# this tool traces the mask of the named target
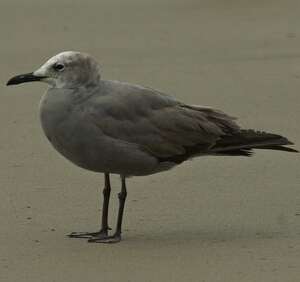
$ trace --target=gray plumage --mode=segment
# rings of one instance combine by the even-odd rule
[[[44,132],[54,148],[69,160],[77,165],[86,169],[98,172],[119,174],[123,177],[151,174],[170,169],[186,160],[198,156],[213,155],[250,156],[252,148],[280,150],[297,152],[296,150],[282,146],[293,144],[284,137],[274,134],[240,129],[234,118],[218,110],[206,107],[194,105],[187,105],[170,96],[153,89],[117,81],[101,80],[100,65],[91,56],[77,52],[63,52],[53,57],[32,74],[26,75],[28,81],[38,80],[48,83],[50,87],[42,99],[40,105],[40,118]],[[23,75],[11,79],[7,84],[16,84],[27,81]]]

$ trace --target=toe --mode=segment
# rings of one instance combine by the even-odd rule
[[[121,236],[119,235],[115,235],[117,236],[109,236],[101,238],[91,238],[87,241],[90,243],[107,243],[105,244],[117,243],[121,241]]]

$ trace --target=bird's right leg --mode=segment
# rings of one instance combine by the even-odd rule
[[[108,235],[108,230],[110,229],[108,225],[108,215],[109,203],[111,188],[110,182],[110,178],[108,173],[105,173],[105,186],[103,190],[103,194],[104,200],[103,199],[102,219],[101,227],[100,231],[96,232],[73,232],[67,236],[71,238],[95,238],[95,237],[100,239],[102,238],[106,238]]]

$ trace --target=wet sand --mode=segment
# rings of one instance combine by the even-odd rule
[[[124,241],[114,245],[89,244],[84,240],[69,239],[65,235],[72,231],[95,231],[99,224],[100,202],[103,183],[102,176],[79,169],[65,160],[52,149],[43,135],[38,120],[38,102],[46,86],[37,83],[8,88],[3,85],[14,74],[32,71],[48,57],[63,50],[81,50],[92,54],[103,64],[103,77],[143,84],[172,94],[185,102],[213,106],[239,117],[241,125],[283,134],[300,145],[299,115],[300,63],[299,1],[149,1],[144,0],[84,1],[59,0],[51,1],[14,1],[2,0],[0,4],[1,57],[0,78],[1,82],[0,125],[1,130],[0,195],[0,281],[36,282],[85,281],[199,281],[214,282],[275,281],[297,282],[300,276],[300,155],[280,152],[258,151],[253,158],[201,158],[184,164],[169,172],[149,177],[133,178],[128,181],[128,200],[126,204],[124,227]],[[117,201],[116,193],[121,189],[117,175],[113,180],[112,208],[110,212],[111,226],[115,224]]]

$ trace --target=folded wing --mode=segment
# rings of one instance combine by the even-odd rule
[[[122,87],[122,91],[118,91],[119,83],[116,85],[111,81],[109,94],[97,98],[98,103],[90,112],[90,116],[102,133],[121,142],[127,142],[136,144],[143,150],[161,160],[180,162],[192,156],[207,152],[224,136],[231,135],[236,133],[240,130],[233,118],[220,111],[205,107],[186,105],[166,95],[154,90],[125,84]]]

